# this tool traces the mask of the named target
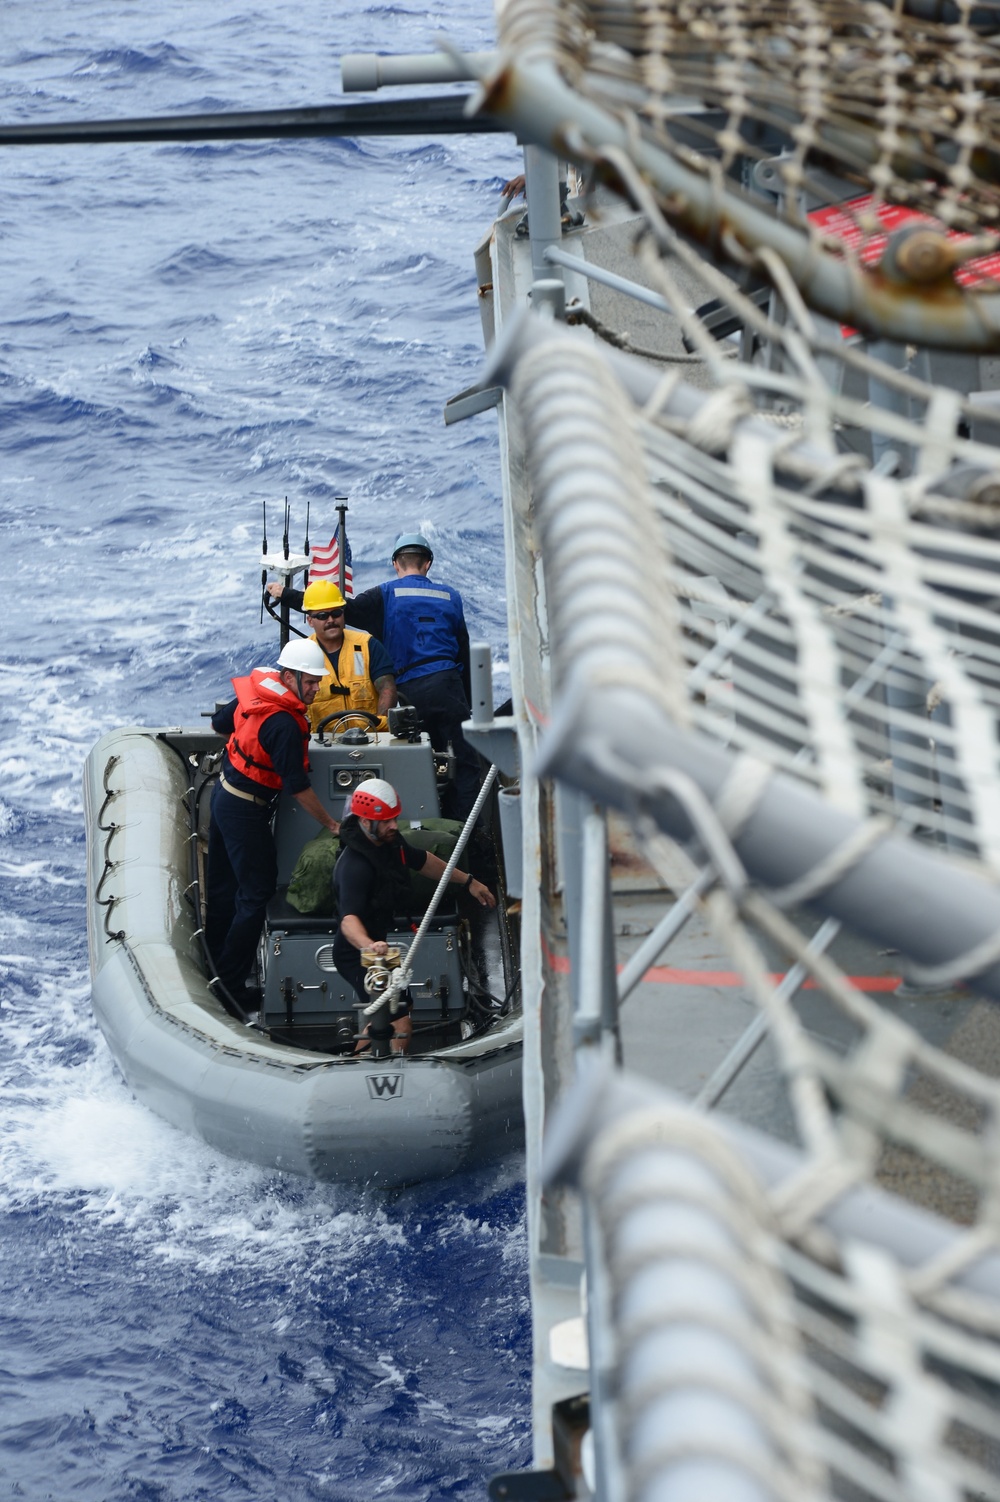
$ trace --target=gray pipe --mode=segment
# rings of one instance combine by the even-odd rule
[[[591,1318],[591,1369],[613,1392],[617,1434],[603,1441],[624,1481],[623,1495],[652,1502],[700,1502],[708,1496],[732,1502],[768,1502],[811,1495],[810,1411],[787,1281],[759,1249],[772,1232],[770,1210],[757,1178],[711,1125],[682,1107],[627,1105],[610,1119],[605,1103],[592,1087],[587,1098],[596,1108],[596,1119],[576,1137],[571,1180],[584,1190],[587,1216],[597,1228],[587,1255],[589,1306],[599,1303],[606,1311],[608,1331]],[[604,1089],[620,1097],[626,1090],[616,1081]]]
[[[731,192],[721,201],[714,178],[700,174],[628,129],[624,121],[571,90],[548,61],[504,66],[488,80],[473,101],[472,111],[485,111],[509,123],[521,138],[590,168],[593,153],[613,149],[627,154],[660,196],[678,204],[675,217],[683,229],[713,244],[723,227],[750,249],[770,248],[782,258],[808,306],[835,320],[851,323],[869,336],[938,348],[986,352],[1000,348],[1000,294],[965,294],[956,282],[936,289],[931,299],[924,288],[898,284],[887,290],[883,281],[846,259],[818,251],[801,230],[777,218],[750,198]]]
[[[346,54],[341,59],[342,92],[370,92],[389,85],[427,84],[478,79],[495,65],[495,55],[489,52],[471,53],[460,59],[449,53],[384,56],[373,53]]]
[[[544,1184],[580,1184],[587,1153],[600,1135],[635,1112],[666,1107],[689,1112],[691,1108],[677,1095],[632,1075],[616,1071],[602,1061],[595,1061],[567,1090],[555,1108],[546,1133],[542,1170]],[[967,1230],[872,1186],[848,1189],[816,1217],[818,1224],[830,1231],[841,1245],[857,1239],[885,1249],[904,1267],[913,1270],[936,1260],[969,1234]],[[791,1181],[805,1169],[805,1155],[737,1121],[715,1113],[710,1121],[767,1189]],[[993,1250],[956,1271],[951,1281],[957,1289],[1000,1303],[1000,1252]]]
[[[732,433],[752,432],[772,448],[775,472],[792,484],[806,479],[813,481],[842,469],[843,458],[804,437],[790,443],[788,433],[755,415],[738,418]],[[567,343],[580,341],[568,330],[553,330],[550,323],[533,316],[530,309],[521,309],[507,322],[486,361],[482,380],[472,390],[485,390],[510,384],[515,366],[527,350],[548,339],[563,337]],[[637,356],[604,347],[603,358],[637,409],[642,409],[656,393],[663,375]],[[985,452],[982,463],[958,460],[933,480],[935,492],[958,498],[973,494],[984,475],[993,471],[992,461]],[[686,424],[696,418],[713,394],[680,379],[672,388],[661,409],[663,417]],[[859,488],[857,471],[852,482],[855,491]],[[738,366],[732,368],[733,379],[739,376]]]

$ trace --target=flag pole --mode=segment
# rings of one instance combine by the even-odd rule
[[[347,497],[335,497],[336,509],[339,517],[337,530],[339,554],[338,565],[338,582],[341,593],[346,600],[346,592],[345,587],[347,562],[346,545],[346,525],[345,516],[348,509]]]

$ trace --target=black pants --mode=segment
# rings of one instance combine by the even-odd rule
[[[460,673],[455,668],[409,680],[399,686],[399,694],[415,706],[434,749],[440,752],[447,750],[450,741],[455,757],[455,787],[449,801],[450,807],[442,810],[444,815],[464,822],[478,795],[481,783],[480,761],[476,752],[463,737],[462,724],[471,714]]]
[[[360,959],[360,951],[352,948],[349,956],[346,952],[346,946],[339,950],[335,941],[334,950],[334,962],[339,975],[354,989],[359,1005],[367,1005],[372,999],[364,990],[364,971]]]
[[[277,888],[277,857],[271,826],[271,808],[238,798],[217,784],[213,794],[208,848],[206,941],[220,981],[238,1002],[254,962],[265,919],[267,905]]]

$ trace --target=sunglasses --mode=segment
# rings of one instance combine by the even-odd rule
[[[309,619],[324,622],[338,619],[345,614],[344,609],[320,612],[309,612]]]

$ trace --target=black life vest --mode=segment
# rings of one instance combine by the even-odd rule
[[[376,878],[367,910],[358,915],[372,940],[384,940],[397,918],[409,918],[414,903],[409,869],[405,863],[405,845],[399,834],[388,844],[376,845],[363,833],[357,815],[350,815],[341,823],[339,864],[345,850],[351,850],[365,859],[372,868]]]

